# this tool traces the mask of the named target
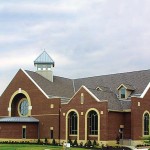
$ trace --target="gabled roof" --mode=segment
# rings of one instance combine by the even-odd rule
[[[141,70],[143,71],[138,71],[122,73],[106,75],[98,76],[83,78],[76,79],[74,80],[75,86],[75,90],[77,90],[81,85],[85,85],[86,87],[94,89],[100,85],[104,86],[105,87],[109,87],[111,90],[113,92],[117,94],[118,94],[118,89],[117,91],[118,85],[122,85],[120,84],[125,83],[132,85],[135,89],[133,93],[131,94],[142,94],[144,90],[150,81],[150,70]]]
[[[132,85],[126,84],[124,83],[120,85],[117,89],[118,90],[122,87],[126,88],[125,89],[134,91],[135,89]]]
[[[54,75],[54,80],[55,81],[51,82],[40,75],[38,73],[30,71],[25,71],[26,73],[34,82],[43,93],[45,95],[49,98],[52,97],[59,97],[62,99],[62,103],[67,103],[74,94],[82,85],[84,86],[94,95],[101,101],[102,99],[107,100],[108,100],[108,108],[112,110],[117,110],[130,109],[131,104],[130,100],[122,101],[117,98],[118,93],[117,87],[123,83],[129,83],[123,85],[132,90],[134,87],[134,91],[133,91],[131,96],[136,95],[141,95],[150,81],[150,70],[141,70],[143,71],[138,71],[123,73],[107,75],[91,77],[75,79],[74,80],[66,78],[55,76]],[[106,86],[105,91],[100,91],[96,90],[96,86],[101,88]]]
[[[39,90],[42,90],[49,98],[54,97],[71,98],[74,93],[73,83],[71,79],[69,79],[61,77],[55,76],[53,78],[53,82],[50,82],[50,81],[39,74],[35,72],[29,71],[25,71],[32,79],[41,89]]]
[[[34,64],[52,64],[54,67],[54,62],[52,58],[50,57],[46,51],[42,51],[44,52],[39,56],[38,57],[34,62]]]
[[[69,103],[73,98],[80,90],[81,89],[83,88],[87,93],[88,91],[88,94],[92,96],[97,102],[101,102],[100,101],[96,96],[97,95],[95,95],[87,88],[83,85],[77,90],[79,91],[76,91],[76,92],[68,102]]]
[[[104,91],[93,89],[88,88],[82,85],[77,92],[75,93],[73,97],[78,93],[78,91],[80,91],[81,88],[83,88],[98,102],[108,102],[108,109],[111,110],[123,111],[125,108],[125,110],[130,108],[131,102],[132,101],[122,101],[124,102],[119,101],[116,94],[110,91]],[[72,98],[68,101],[70,102],[72,99]]]
[[[103,101],[107,101],[108,103],[108,109],[118,110],[122,110],[122,107],[120,101],[118,99],[116,94],[112,92],[108,91],[100,91],[93,89],[88,89],[102,102]]]

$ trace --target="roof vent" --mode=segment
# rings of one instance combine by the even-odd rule
[[[103,91],[100,87],[96,87],[96,90],[99,91]]]

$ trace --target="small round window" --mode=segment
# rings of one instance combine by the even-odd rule
[[[27,116],[28,112],[28,100],[26,99],[24,99],[20,102],[19,107],[19,114],[22,116]]]

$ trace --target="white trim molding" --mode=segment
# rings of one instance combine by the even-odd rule
[[[35,85],[45,96],[48,100],[49,99],[48,95],[44,92],[40,86],[31,78],[25,70],[21,69],[25,74]]]
[[[147,86],[141,95],[140,98],[143,98],[149,89],[150,87],[150,81]]]

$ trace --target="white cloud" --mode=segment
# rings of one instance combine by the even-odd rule
[[[80,77],[112,73],[124,71],[129,71],[149,68],[150,64],[149,60],[150,50],[150,41],[149,43],[150,35],[150,1],[146,0],[121,0],[94,0],[90,1],[84,0],[57,0],[52,1],[46,0],[41,1],[29,0],[23,1],[14,0],[10,1],[2,1],[0,7],[0,22],[1,20],[0,29],[0,59],[2,63],[0,65],[0,74],[10,69],[18,70],[18,68],[33,69],[33,62],[42,51],[44,49],[50,54],[56,63],[55,72],[57,75],[69,77],[73,78]]]
[[[83,3],[79,1],[75,2],[71,1],[66,0],[68,1],[51,1],[47,2],[49,1],[43,2],[45,1],[40,2],[40,1],[36,3],[35,1],[19,1],[16,3],[12,2],[12,3],[9,2],[8,4],[7,2],[3,4],[1,4],[0,9],[2,11],[4,11],[16,13],[38,13],[36,14],[43,13],[55,13],[62,12],[66,13],[75,12],[80,8],[80,4],[82,4]]]
[[[16,42],[20,41],[25,40],[25,37],[21,37],[20,35],[12,35],[8,34],[6,35],[0,35],[0,44],[4,44]]]
[[[70,60],[72,59],[63,54],[54,53],[53,56],[55,62],[56,59],[56,67],[59,66],[57,67],[62,67],[72,65],[74,64],[73,60]],[[57,64],[58,64],[58,65],[57,66]]]
[[[6,69],[7,71],[13,68],[19,68],[17,69],[24,67],[24,66],[33,65],[31,64],[35,58],[33,60],[33,56],[35,56],[28,51],[28,54],[27,51],[20,50],[19,52],[19,50],[17,51],[1,52],[1,56],[0,58],[2,63],[0,63],[1,72],[5,71]]]

